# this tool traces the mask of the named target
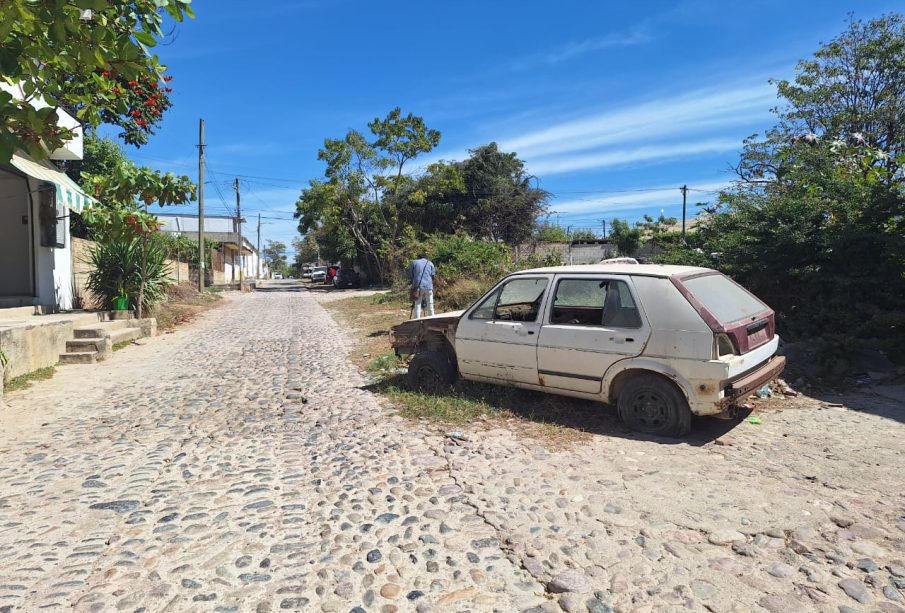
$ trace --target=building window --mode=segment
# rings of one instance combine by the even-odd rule
[[[56,187],[52,184],[43,182],[39,184],[38,198],[41,246],[45,247],[64,248],[66,244],[65,211],[61,203],[57,201]]]

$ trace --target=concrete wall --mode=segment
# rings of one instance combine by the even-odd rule
[[[71,239],[69,235],[70,222],[69,212],[65,209],[64,226],[65,246],[61,248],[41,246],[40,226],[38,213],[39,203],[37,198],[33,198],[31,204],[33,241],[35,256],[36,281],[35,285],[38,304],[54,306],[57,310],[68,310],[73,308]],[[37,179],[29,178],[29,188],[34,194],[38,193],[39,183]]]
[[[541,243],[526,243],[518,246],[514,255],[517,261],[532,255],[539,257],[545,257],[551,254],[557,254],[564,265],[597,264],[602,260],[612,256],[616,249],[612,244],[582,243],[575,244],[565,243],[553,243],[543,242]]]
[[[65,342],[72,338],[72,322],[53,322],[55,323],[24,327],[0,328],[0,347],[9,361],[3,376],[4,382],[32,371],[57,364],[61,353],[65,352]]]
[[[73,285],[75,296],[81,298],[82,308],[93,308],[98,306],[94,297],[87,289],[87,283],[88,275],[93,269],[90,263],[89,252],[94,243],[84,239],[72,237],[71,253],[72,259],[73,281]]]
[[[71,242],[71,263],[73,279],[72,285],[76,296],[82,297],[82,308],[99,308],[101,305],[87,289],[87,280],[90,273],[94,269],[90,262],[89,251],[95,245],[93,241],[72,237]],[[167,259],[168,277],[173,283],[190,282],[193,276],[197,283],[197,275],[191,275],[188,263]]]

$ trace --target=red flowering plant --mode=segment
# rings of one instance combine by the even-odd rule
[[[170,96],[174,89],[168,84],[174,80],[172,76],[145,75],[131,79],[116,73],[112,70],[104,70],[99,72],[102,81],[107,87],[107,97],[115,103],[101,113],[103,123],[119,126],[122,130],[119,135],[126,143],[138,146],[146,144],[168,109],[172,107]]]
[[[155,202],[161,206],[187,203],[195,197],[195,186],[189,178],[138,166],[128,160],[121,163],[111,172],[101,175],[82,173],[82,185],[102,203],[86,210],[83,217],[96,243],[90,254],[95,270],[89,278],[89,288],[107,304],[112,304],[117,297],[125,296],[136,307],[139,319],[147,308],[164,298],[169,279],[165,245],[159,234],[161,226],[157,218],[147,210]]]

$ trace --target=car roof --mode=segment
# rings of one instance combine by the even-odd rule
[[[604,274],[627,275],[660,277],[664,278],[685,276],[716,271],[707,268],[687,266],[652,264],[634,264],[614,263],[612,264],[601,264],[579,265],[547,267],[531,269],[519,271],[512,274]]]

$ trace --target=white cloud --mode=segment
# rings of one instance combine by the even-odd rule
[[[681,201],[680,186],[668,186],[664,185],[637,191],[628,189],[623,192],[604,192],[592,193],[580,198],[561,200],[557,199],[552,204],[555,213],[565,215],[586,214],[590,213],[605,214],[609,211],[636,209],[650,209],[661,206],[674,205]],[[729,180],[703,180],[687,184],[690,191],[688,198],[689,204],[713,198],[714,193],[731,185]]]
[[[604,50],[608,48],[630,46],[646,43],[653,39],[646,27],[636,27],[624,32],[614,32],[603,36],[570,42],[558,48],[548,52],[531,56],[514,64],[513,69],[525,69],[540,63],[547,64],[557,64],[588,53]]]
[[[546,176],[577,171],[627,165],[632,163],[671,159],[679,157],[716,153],[736,150],[741,146],[738,139],[710,139],[699,141],[652,145],[626,149],[606,150],[601,152],[568,156],[554,156],[547,158],[542,157],[531,160],[527,165],[529,171],[536,176]]]
[[[630,105],[576,119],[554,123],[548,127],[505,139],[501,143],[502,147],[526,157],[583,150],[612,144],[638,142],[655,138],[663,139],[716,128],[743,124],[768,116],[770,107],[775,98],[775,91],[768,83],[757,85],[750,84],[716,89],[702,89],[678,96],[673,96]]]

